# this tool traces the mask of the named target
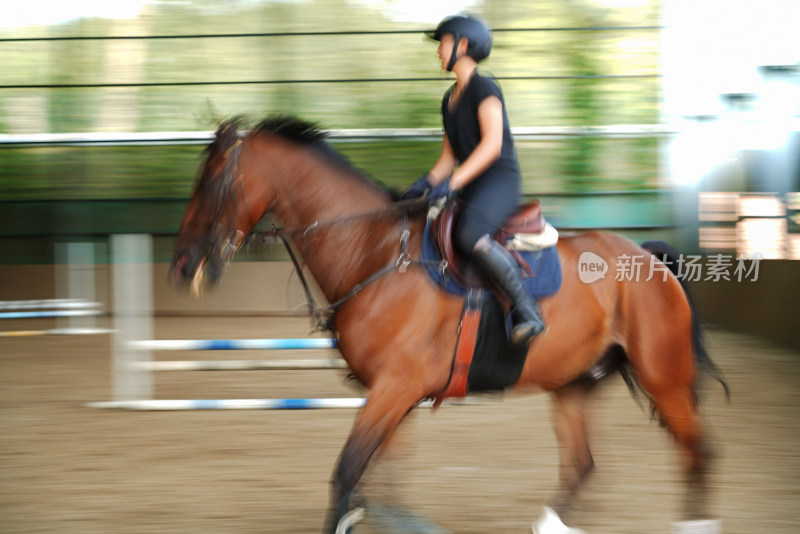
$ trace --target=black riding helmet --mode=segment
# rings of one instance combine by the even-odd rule
[[[451,71],[457,60],[457,48],[461,37],[467,38],[468,42],[467,54],[478,62],[489,56],[492,46],[492,31],[486,23],[474,17],[466,15],[457,15],[448,17],[441,21],[434,32],[426,32],[427,37],[440,42],[442,35],[449,33],[454,35],[454,47],[446,70]]]

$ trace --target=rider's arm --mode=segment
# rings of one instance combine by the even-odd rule
[[[466,160],[460,165],[451,178],[450,189],[454,191],[462,188],[479,176],[494,162],[500,157],[503,139],[503,110],[501,100],[496,96],[492,95],[484,99],[478,106],[478,117],[481,133],[481,140]]]
[[[449,140],[446,134],[444,134],[441,153],[435,165],[428,173],[428,181],[434,186],[436,185],[449,176],[457,164],[457,159],[450,144]]]

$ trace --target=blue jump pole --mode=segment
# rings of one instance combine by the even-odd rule
[[[22,319],[31,318],[64,317],[83,317],[100,315],[102,312],[95,310],[56,310],[52,311],[32,311],[10,312],[0,312],[0,319]]]
[[[335,408],[349,409],[362,407],[367,401],[363,398],[300,398],[298,399],[210,399],[188,400],[142,400],[97,402],[86,404],[92,408],[149,411],[206,410],[235,409],[288,410],[326,409]]]
[[[294,399],[239,399],[151,400],[107,401],[87,403],[87,407],[99,409],[131,410],[136,411],[177,411],[200,410],[234,410],[238,409],[275,410],[346,409],[362,408],[368,400],[364,398],[296,398]],[[446,399],[444,403],[448,405],[465,406],[485,404],[489,401],[476,397]],[[425,400],[418,403],[417,407],[430,408],[435,404],[429,400]]]
[[[179,351],[198,350],[288,350],[311,349],[332,349],[337,348],[337,340],[329,338],[315,338],[303,339],[234,339],[184,340],[142,340],[132,341],[129,346],[134,349],[145,350]]]
[[[82,299],[38,299],[35,300],[0,301],[0,310],[24,310],[47,309],[76,309],[97,308],[100,304],[96,302],[92,302]]]

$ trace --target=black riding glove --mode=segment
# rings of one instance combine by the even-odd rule
[[[422,177],[417,180],[401,193],[399,199],[402,200],[407,200],[422,197],[432,189],[432,186],[428,180],[428,173],[425,173]]]

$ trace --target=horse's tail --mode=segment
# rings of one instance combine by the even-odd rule
[[[711,358],[705,347],[703,336],[702,322],[692,298],[687,284],[684,278],[684,273],[680,273],[680,255],[674,248],[664,241],[655,240],[642,243],[641,247],[648,251],[665,264],[680,282],[688,301],[692,315],[692,331],[693,345],[695,358],[701,370],[706,373],[721,384],[728,399],[730,398],[729,386],[722,376],[721,371]]]

